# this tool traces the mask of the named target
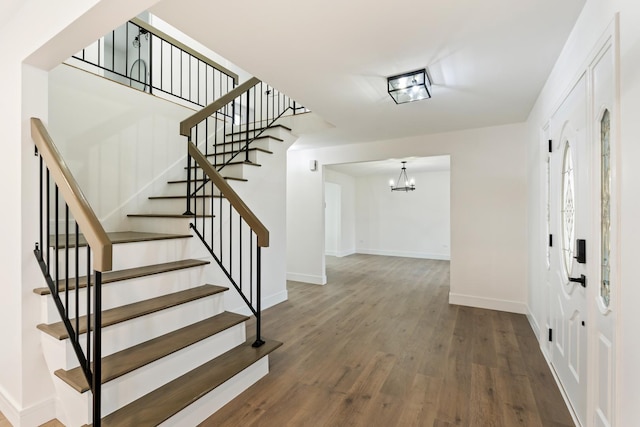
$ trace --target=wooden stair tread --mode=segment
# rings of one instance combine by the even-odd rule
[[[241,371],[270,353],[279,347],[282,343],[268,339],[260,348],[253,348],[251,345],[254,340],[250,339],[243,344],[206,363],[103,418],[101,426],[156,426],[196,401]]]
[[[182,199],[186,199],[187,195],[165,195],[161,196],[150,196],[149,199],[152,200],[163,200]],[[224,198],[224,196],[218,195],[198,195],[194,196],[190,196],[193,198]]]
[[[205,155],[205,157],[211,157],[223,155],[230,155],[238,153],[240,151],[244,151],[244,149],[242,150],[241,150],[220,151],[216,153],[210,153]],[[263,148],[257,147],[249,147],[248,151],[256,151],[263,152],[269,154],[273,154],[273,152],[269,150]],[[236,144],[241,142],[245,142],[242,140],[235,140],[237,141],[230,142],[226,142],[223,144],[218,144],[218,146],[220,146],[228,144]]]
[[[213,285],[202,285],[197,287],[126,305],[102,311],[102,328],[106,327],[182,304],[222,292],[228,289]],[[65,328],[62,322],[50,324],[41,324],[37,325],[38,329],[46,333],[59,340],[67,339],[69,337]],[[79,320],[79,330],[80,334],[87,332],[87,316],[81,316]],[[75,317],[70,323],[75,324]]]
[[[261,167],[262,165],[257,163],[246,161],[238,161],[234,162],[231,162],[227,164],[212,164],[212,166],[217,167],[224,166],[243,165]],[[196,165],[191,167],[193,169],[199,169],[200,167]],[[184,170],[188,169],[185,165]]]
[[[247,320],[247,316],[229,312],[225,312],[150,340],[102,358],[102,384],[110,381],[187,347],[243,322]],[[61,369],[55,371],[55,375],[64,381],[80,393],[84,393],[90,389],[81,367],[77,367],[68,371]]]
[[[223,178],[226,180],[231,180],[245,182],[249,180],[242,178],[238,178],[234,177],[224,176]],[[188,182],[185,178],[184,180],[175,180],[169,181],[166,183],[171,184],[185,184]],[[196,180],[192,179],[192,183],[195,182],[201,183],[205,180],[201,179]]]
[[[157,264],[114,271],[106,272],[102,273],[102,283],[104,284],[162,273],[205,265],[211,262],[201,260],[191,259],[183,260]],[[41,295],[46,295],[50,294],[50,289],[46,287],[34,289],[34,293]],[[87,284],[87,276],[81,276],[78,281],[78,288],[84,288]],[[69,278],[69,290],[76,289],[76,282],[75,278]],[[58,287],[59,291],[64,292],[65,288],[65,279],[59,281]]]
[[[255,132],[264,130],[269,129],[282,128],[290,132],[292,131],[292,129],[284,125],[280,124],[270,126],[266,127],[259,127],[254,129],[250,129],[249,132]],[[242,131],[238,131],[225,134],[228,136],[238,134],[246,133],[246,130]]]
[[[112,244],[119,244],[140,242],[172,239],[189,238],[194,237],[190,234],[175,234],[157,233],[143,232],[125,231],[123,232],[108,232],[107,234]],[[58,248],[61,249],[66,247],[66,240],[65,235],[60,235]],[[83,247],[87,245],[86,239],[80,233],[78,241],[78,246]],[[71,234],[69,237],[69,248],[75,247],[75,234]],[[55,237],[50,235],[50,247],[55,247]]]
[[[137,214],[127,214],[127,217],[152,218],[165,218],[180,219],[184,219],[203,218],[210,218],[213,216],[209,214],[204,215],[200,214],[195,215],[176,214],[157,213],[141,213]]]

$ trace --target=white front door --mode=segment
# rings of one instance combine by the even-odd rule
[[[589,244],[593,242],[591,233],[592,210],[590,180],[591,175],[589,145],[587,141],[587,89],[586,78],[582,78],[574,87],[550,122],[549,134],[552,139],[552,148],[549,161],[550,185],[550,228],[552,243],[550,255],[550,320],[552,332],[551,362],[581,424],[586,425],[588,376],[587,355],[588,344],[587,323],[588,314],[587,299],[587,288],[590,284],[586,264],[578,257],[579,239]]]
[[[617,223],[618,201],[617,195],[616,106],[617,47],[614,43],[617,27],[612,26],[581,76],[550,119],[545,130],[551,146],[548,161],[548,225],[551,236],[548,257],[548,278],[550,342],[546,349],[553,367],[580,426],[606,427],[615,425],[615,402],[616,316],[615,303],[617,275]]]

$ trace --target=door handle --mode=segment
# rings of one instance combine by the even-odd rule
[[[575,278],[571,277],[568,278],[570,282],[575,282],[580,283],[582,287],[586,288],[586,276],[582,274],[581,274],[579,278]]]

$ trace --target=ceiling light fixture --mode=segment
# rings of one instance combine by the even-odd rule
[[[398,104],[431,98],[431,83],[427,74],[426,69],[419,70],[387,78],[388,84],[388,93],[394,100]]]
[[[397,185],[394,185],[394,181],[390,180],[391,191],[404,191],[406,192],[415,190],[415,182],[413,179],[409,180],[407,176],[406,169],[406,161],[402,161],[402,166]]]

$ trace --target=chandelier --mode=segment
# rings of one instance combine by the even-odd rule
[[[415,190],[415,183],[413,179],[409,180],[407,176],[406,169],[406,161],[402,161],[402,166],[400,174],[396,185],[394,185],[394,181],[390,180],[391,191],[402,191],[406,192]]]

